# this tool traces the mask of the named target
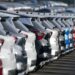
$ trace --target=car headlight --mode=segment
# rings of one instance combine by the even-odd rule
[[[18,62],[17,65],[17,70],[23,70],[24,68],[23,64],[20,62]]]

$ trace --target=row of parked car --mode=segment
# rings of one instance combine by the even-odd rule
[[[70,16],[65,16],[63,15],[59,17],[57,16],[58,14],[51,15],[49,12],[49,14],[47,13],[43,14],[42,12],[41,14],[35,13],[29,13],[21,12],[15,13],[10,12],[0,11],[0,75],[23,75],[28,74],[28,73],[36,70],[40,67],[41,67],[47,63],[51,61],[56,60],[61,56],[59,55],[65,54],[69,52],[74,50],[75,48],[75,17],[70,14]]]
[[[16,3],[5,2],[1,2],[0,5],[0,10],[3,10],[1,11],[0,12],[0,75],[25,75],[29,73],[30,72],[35,71],[47,63],[51,63],[49,62],[52,61],[59,59],[62,54],[65,54],[69,52],[74,50],[75,48],[75,14],[73,13],[60,13],[56,12],[52,13],[57,8],[52,8],[52,12],[50,14],[50,8],[47,9],[47,6],[45,9],[45,5],[43,8],[43,6],[37,7],[37,5],[29,6],[25,6],[24,3],[20,3],[14,2]],[[58,5],[58,3],[54,3],[53,7],[55,4]],[[64,6],[66,7],[68,7],[68,5],[65,6],[65,3]],[[61,4],[62,6],[64,5],[62,4]],[[62,10],[61,7],[60,9]]]

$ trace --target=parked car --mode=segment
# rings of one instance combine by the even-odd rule
[[[13,50],[13,54],[15,55],[16,59],[16,64],[17,68],[16,66],[17,70],[17,73],[20,74],[24,74],[28,71],[26,71],[27,69],[26,65],[27,67],[27,58],[26,51],[25,53],[23,46],[24,48],[25,42],[25,37],[22,37],[17,34],[14,32],[13,31],[15,31],[11,29],[11,31],[8,26],[7,29],[8,29],[7,31],[5,27],[7,27],[5,26],[10,24],[10,22],[6,22],[7,19],[5,18],[1,18],[1,22],[3,27],[4,27],[6,34],[6,35],[14,37],[15,41],[16,39],[15,44],[12,50]],[[11,32],[12,31],[12,34]]]
[[[3,22],[2,23],[4,27],[5,27],[8,32],[9,30],[11,35],[14,35],[25,38],[26,41],[24,45],[23,44],[24,50],[27,54],[27,71],[30,72],[28,71],[33,71],[34,70],[36,66],[37,54],[35,48],[35,38],[36,38],[34,34],[29,32],[29,33],[21,30],[21,29],[16,28],[12,20],[12,18],[8,18],[10,19],[7,19]],[[12,23],[12,27],[11,25]],[[31,39],[32,37],[32,41]],[[9,27],[9,28],[8,29],[8,27]],[[10,27],[10,30],[9,29]],[[30,41],[31,41],[31,42],[30,43]],[[33,51],[31,51],[31,50],[32,50]],[[31,53],[32,52],[32,55]],[[26,61],[25,60],[25,62],[26,62]],[[32,66],[32,64],[33,64],[33,65]]]
[[[1,49],[0,54],[0,67],[1,65],[0,70],[0,74],[3,75],[16,75],[16,66],[17,68],[16,63],[16,58],[14,54],[13,53],[13,49],[15,42],[14,38],[10,36],[6,36],[0,35],[0,51]],[[12,65],[11,66],[11,64],[12,64]]]
[[[30,32],[28,28],[24,26],[22,22],[18,20],[20,19],[19,18],[17,19],[18,18],[13,18],[13,20],[12,20],[14,24],[15,27],[21,30],[21,32],[23,35],[27,35],[27,37],[25,45],[25,50],[27,53],[28,59],[27,64],[28,62],[28,71],[32,71],[36,68],[37,56],[35,45],[35,43],[36,37],[34,33]],[[31,41],[31,39],[32,39],[32,40]]]

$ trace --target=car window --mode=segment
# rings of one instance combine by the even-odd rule
[[[6,8],[1,6],[0,5],[0,10],[6,10]]]

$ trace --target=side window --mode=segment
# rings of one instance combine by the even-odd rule
[[[50,12],[50,10],[48,9],[41,9],[39,10],[35,11],[37,12]]]
[[[0,5],[0,10],[6,10],[6,8],[5,8],[1,6]]]

